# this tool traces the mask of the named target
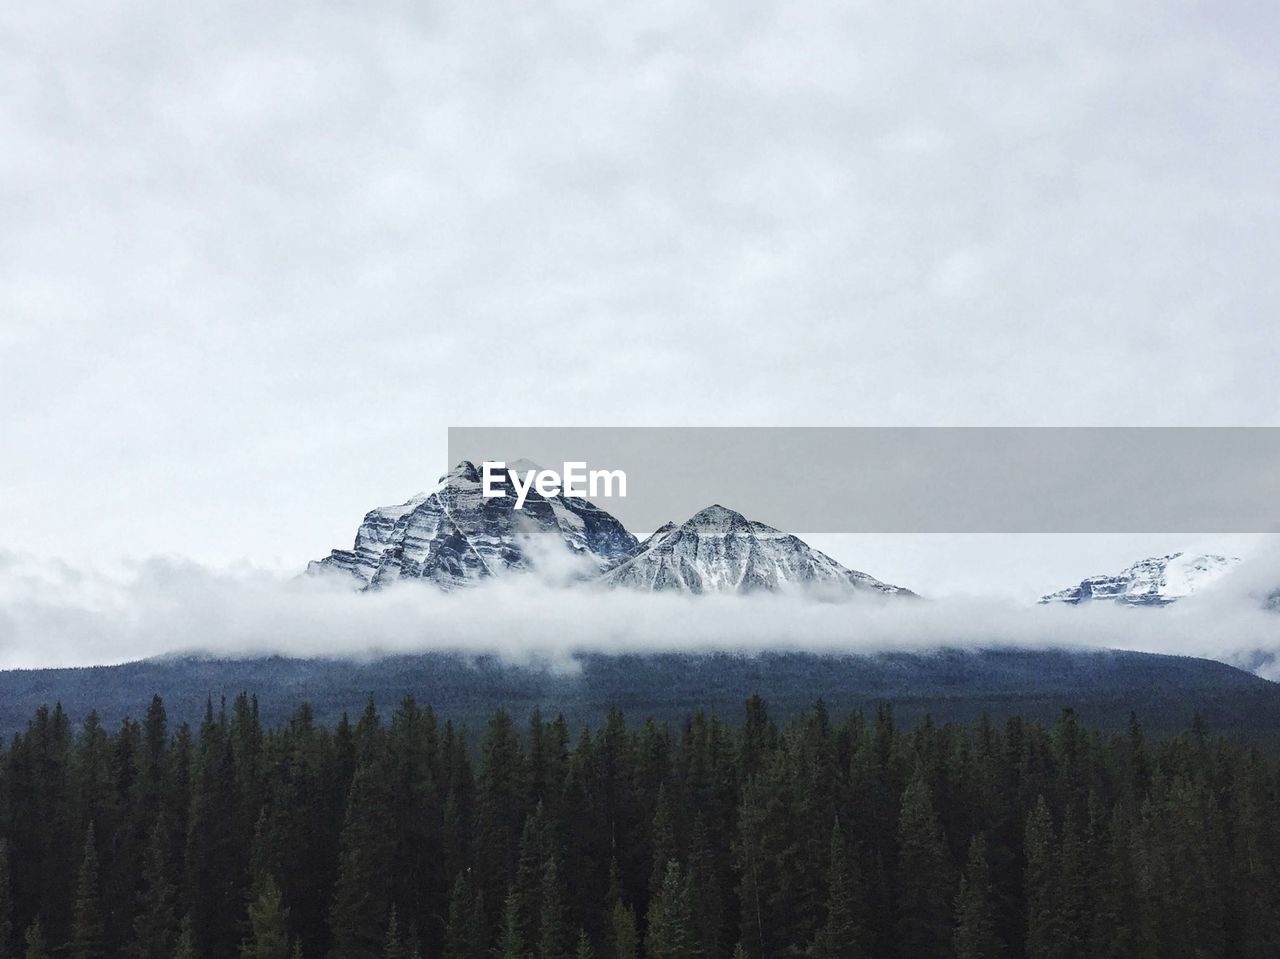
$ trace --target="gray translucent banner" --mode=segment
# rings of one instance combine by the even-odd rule
[[[625,470],[627,495],[594,499],[636,533],[644,533],[670,520],[680,522],[714,502],[778,528],[797,533],[1247,533],[1280,531],[1280,428],[868,428],[450,427],[449,463],[526,460],[557,471],[567,462],[585,463],[588,469]]]

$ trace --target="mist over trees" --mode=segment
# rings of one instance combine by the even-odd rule
[[[68,956],[77,959],[744,959],[1005,959],[1267,957],[1280,943],[1280,769],[1255,749],[1211,737],[1198,720],[1180,737],[1150,742],[1136,717],[1122,734],[1092,732],[1069,710],[1050,729],[1022,719],[899,728],[888,710],[834,718],[821,702],[781,727],[756,696],[733,725],[701,712],[676,725],[627,723],[616,709],[596,728],[571,729],[564,719],[535,712],[522,722],[501,711],[470,732],[408,699],[386,717],[374,708],[326,728],[304,704],[284,726],[264,728],[255,699],[244,694],[230,704],[210,705],[199,728],[171,727],[158,696],[141,719],[108,731],[93,715],[75,731],[60,708],[42,708],[0,755],[0,957]]]

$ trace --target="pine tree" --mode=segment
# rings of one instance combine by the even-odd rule
[[[1162,855],[1168,865],[1169,881],[1162,925],[1168,940],[1165,955],[1216,956],[1225,955],[1223,879],[1228,854],[1217,801],[1208,783],[1180,777],[1172,783],[1159,824],[1152,824],[1152,840],[1163,846]],[[1193,740],[1199,756],[1209,752],[1193,728]]]
[[[650,908],[646,941],[646,956],[650,959],[694,959],[696,953],[692,923],[691,894],[687,878],[677,861],[670,861],[661,887]]]
[[[1109,819],[1105,805],[1095,797],[1090,812],[1094,846],[1099,852],[1100,861],[1097,865],[1097,880],[1091,924],[1089,953],[1093,959],[1128,959],[1135,954],[1138,928],[1137,903],[1131,856],[1132,851],[1127,818],[1122,807],[1117,807]]]
[[[648,890],[650,901],[658,895],[665,880],[668,864],[677,857],[676,841],[670,805],[664,784],[659,789],[652,826],[652,849],[650,874]]]
[[[25,936],[25,959],[50,959],[40,919],[37,917],[27,930]]]
[[[440,904],[447,896],[447,875],[439,868],[443,855],[444,772],[441,766],[434,712],[419,708],[413,696],[404,699],[393,714],[387,736],[388,770],[391,786],[395,847],[391,870],[390,901],[399,905],[401,924],[408,924],[411,917],[425,917],[439,910]]]
[[[830,865],[828,874],[826,918],[817,936],[806,953],[811,959],[858,959],[869,954],[871,942],[865,895],[858,873],[856,862],[851,861],[842,829],[837,821],[833,827],[831,840]]]
[[[740,919],[740,944],[750,942],[752,959],[761,959],[767,952],[765,939],[770,929],[765,917],[765,906],[768,899],[767,886],[769,875],[764,846],[766,818],[765,804],[767,800],[762,776],[757,776],[745,782],[739,817],[738,836],[734,846],[735,863],[740,879],[737,890]]]
[[[568,959],[569,952],[568,935],[565,919],[565,907],[558,865],[555,857],[551,856],[546,861],[540,893],[540,915],[538,941],[538,959]]]
[[[375,729],[369,729],[362,740],[368,753],[355,772],[350,790],[340,841],[339,868],[329,920],[332,936],[331,959],[379,959],[385,934],[391,866],[395,845],[389,778],[377,746]]]
[[[474,887],[490,902],[502,901],[513,879],[518,855],[518,837],[529,809],[524,791],[525,759],[518,734],[509,715],[499,709],[491,719],[481,746],[483,762],[478,784]]]
[[[383,954],[383,959],[413,959],[414,951],[412,947],[400,933],[398,919],[397,910],[393,905],[390,914]]]
[[[82,864],[78,876],[73,907],[73,920],[70,953],[72,959],[102,959],[105,955],[103,942],[104,934],[98,879],[99,869],[94,828],[91,821],[86,832]]]
[[[503,902],[502,921],[496,955],[498,959],[526,959],[525,943],[522,927],[520,896],[513,890]]]
[[[536,943],[540,921],[542,888],[547,860],[553,851],[548,833],[548,826],[542,804],[538,803],[526,819],[522,831],[514,891],[520,908],[520,922],[523,941],[531,946]]]
[[[985,839],[980,835],[974,837],[970,844],[965,871],[961,879],[956,904],[957,923],[954,938],[956,959],[998,959],[1004,952],[996,931],[994,915],[994,899]]]
[[[473,889],[468,872],[458,874],[450,894],[444,952],[444,959],[484,959],[486,952],[486,940],[483,913],[483,894]]]
[[[950,908],[950,881],[946,848],[922,767],[918,767],[915,775],[903,794],[898,832],[897,901],[898,944],[902,955],[942,959],[950,954],[952,939]]]
[[[1051,959],[1055,956],[1056,930],[1056,880],[1054,864],[1054,837],[1052,820],[1045,798],[1041,795],[1028,818],[1024,841],[1025,868],[1023,885],[1026,914],[1026,959]]]
[[[0,959],[11,959],[13,954],[12,949],[13,928],[12,923],[12,895],[9,856],[9,846],[7,840],[0,838]]]
[[[1096,887],[1095,866],[1095,850],[1088,848],[1083,828],[1070,806],[1064,816],[1056,874],[1055,897],[1056,931],[1056,951],[1062,955],[1080,955],[1088,952],[1090,942],[1093,893]]]
[[[474,895],[466,871],[458,875],[450,891],[444,953],[444,959],[471,959],[468,924]]]
[[[170,878],[167,864],[170,836],[162,815],[153,829],[143,868],[143,889],[139,892],[137,913],[134,923],[134,954],[137,959],[172,959],[177,927],[175,912],[176,892]]]
[[[611,924],[612,959],[639,959],[639,940],[634,912],[619,900],[614,905],[611,915]]]
[[[249,839],[242,834],[241,812],[232,744],[228,733],[225,708],[215,714],[209,701],[201,729],[193,765],[193,777],[185,859],[194,937],[202,952],[222,957],[234,956],[238,952],[245,899],[244,883]]]
[[[446,795],[443,813],[442,842],[443,874],[447,876],[455,875],[465,867],[465,858],[464,851],[466,836],[466,817],[463,811],[458,789],[451,785]]]
[[[804,796],[810,769],[800,728],[792,728],[781,739],[763,774],[744,785],[735,848],[739,879],[739,938],[755,957],[779,956],[796,947],[802,948],[815,937],[820,918],[822,876],[826,869],[825,842],[812,842],[812,826],[796,813],[806,807]]]
[[[289,953],[288,930],[288,909],[283,906],[279,889],[273,878],[267,873],[257,883],[255,896],[248,909],[248,935],[242,944],[240,952],[241,959],[288,959]]]
[[[705,817],[700,810],[695,820],[690,842],[689,877],[690,886],[695,892],[693,899],[693,923],[696,945],[700,954],[708,959],[718,959],[723,951],[721,946],[725,921],[720,872]]]
[[[189,917],[185,917],[181,922],[176,946],[173,955],[174,959],[198,959],[195,944],[193,925]]]
[[[577,942],[577,946],[574,955],[574,959],[595,959],[595,954],[592,948],[590,940],[585,931],[581,931]]]
[[[132,922],[137,902],[137,893],[152,823],[150,812],[140,784],[141,724],[125,718],[109,745],[111,794],[108,805],[96,813],[90,813],[104,842],[99,878],[99,911],[103,924],[102,952],[112,956],[126,955],[133,942]],[[146,815],[138,815],[146,807]]]
[[[1237,893],[1228,899],[1228,908],[1233,911],[1234,938],[1241,953],[1247,955],[1261,955],[1266,943],[1280,937],[1280,874],[1270,849],[1274,847],[1274,833],[1269,829],[1267,769],[1260,756],[1253,754],[1239,764],[1234,772],[1231,791],[1236,820],[1231,856],[1231,870],[1236,877]],[[1242,908],[1241,903],[1257,903],[1258,908]]]
[[[757,693],[753,693],[745,704],[745,718],[742,730],[740,751],[741,773],[744,781],[763,771],[768,753],[775,746],[777,738],[777,729],[769,719],[766,701]]]
[[[167,726],[167,715],[162,698],[155,694],[147,709],[142,729],[142,752],[140,764],[141,774],[139,785],[139,793],[145,817],[152,820],[160,811],[161,793],[163,788],[168,745]]]

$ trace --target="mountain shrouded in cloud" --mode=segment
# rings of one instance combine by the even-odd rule
[[[1042,596],[1041,604],[1062,603],[1075,605],[1096,600],[1103,600],[1131,606],[1164,606],[1190,595],[1217,581],[1240,563],[1238,558],[1209,554],[1189,554],[1178,552],[1164,556],[1142,559],[1116,575],[1093,575],[1075,586]]]
[[[352,575],[363,588],[378,588],[400,580],[428,580],[447,590],[513,571],[571,569],[571,581],[597,580],[606,585],[653,591],[700,593],[740,593],[802,589],[838,596],[865,594],[912,596],[913,592],[847,568],[799,539],[719,505],[707,507],[679,526],[669,522],[640,543],[615,517],[584,499],[533,492],[518,511],[509,475],[499,484],[507,496],[488,498],[482,496],[480,469],[465,460],[442,478],[436,487],[399,505],[377,508],[366,514],[350,550],[337,550],[307,567],[311,573],[340,572]]]
[[[446,590],[551,560],[580,565],[583,575],[597,573],[626,556],[638,545],[635,537],[612,515],[583,499],[558,494],[547,498],[532,489],[519,512],[508,473],[498,485],[506,495],[492,498],[483,497],[480,469],[466,460],[442,477],[437,486],[399,505],[376,508],[365,515],[351,550],[337,550],[308,566],[308,572],[340,571],[352,575],[366,588],[384,586],[398,580],[430,580]]]

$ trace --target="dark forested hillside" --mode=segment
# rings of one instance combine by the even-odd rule
[[[617,709],[592,728],[573,728],[562,716],[492,714],[472,740],[452,720],[408,699],[383,716],[372,704],[357,719],[324,726],[305,705],[279,727],[264,726],[256,700],[242,695],[229,705],[210,705],[196,728],[170,724],[158,697],[140,720],[106,730],[93,715],[75,729],[61,708],[41,708],[0,757],[0,956],[302,959],[760,959],[1158,957],[1261,957],[1274,955],[1280,923],[1280,779],[1276,765],[1249,747],[1212,737],[1198,718],[1179,735],[1156,743],[1133,717],[1122,731],[1100,734],[1068,710],[1048,727],[1015,716],[999,723],[897,725],[890,710],[836,716],[820,701],[781,724],[757,696],[737,708],[733,725],[700,711],[674,724],[628,723]]]
[[[756,655],[668,653],[637,655],[582,653],[562,669],[441,653],[366,659],[328,659],[167,657],[116,666],[0,672],[0,734],[21,730],[38,705],[60,703],[76,724],[92,710],[113,721],[127,715],[137,718],[154,691],[162,689],[171,720],[199,724],[208,697],[230,699],[246,688],[258,692],[265,725],[285,723],[297,702],[308,701],[318,721],[334,724],[343,713],[357,714],[370,698],[387,711],[410,694],[474,728],[481,727],[495,708],[524,716],[537,707],[563,712],[571,724],[600,724],[613,704],[632,714],[676,722],[698,707],[734,719],[743,700],[756,691],[768,699],[776,718],[787,719],[822,697],[834,711],[871,710],[888,701],[902,721],[913,722],[929,714],[937,720],[974,721],[986,711],[996,718],[1015,715],[1051,722],[1069,705],[1086,721],[1102,728],[1122,728],[1131,709],[1140,712],[1152,736],[1177,732],[1194,712],[1204,715],[1215,729],[1270,746],[1280,742],[1280,685],[1211,660],[1117,651],[1009,648],[853,655],[772,652]]]

